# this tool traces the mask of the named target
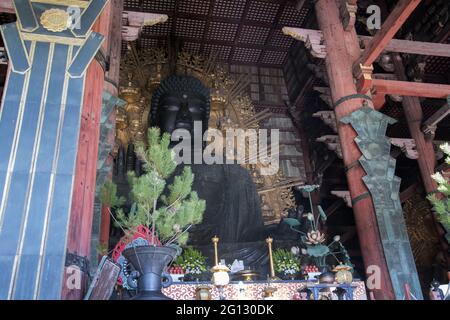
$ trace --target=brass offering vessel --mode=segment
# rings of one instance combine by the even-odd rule
[[[245,281],[254,281],[259,275],[259,273],[255,271],[251,270],[244,270],[240,271],[235,274],[236,278]]]

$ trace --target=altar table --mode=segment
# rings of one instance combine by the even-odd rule
[[[337,284],[327,285],[304,281],[297,281],[271,281],[270,286],[278,290],[273,294],[273,298],[277,300],[294,300],[297,293],[306,287],[317,294],[321,289],[330,288],[333,292],[337,287],[348,288],[348,284],[342,286]],[[233,281],[224,288],[223,294],[226,300],[263,300],[264,294],[264,289],[269,286],[268,283],[267,281],[257,281],[241,282]],[[209,282],[176,282],[169,287],[163,289],[163,293],[167,296],[175,300],[195,300],[196,288],[200,286],[209,286],[213,300],[219,300],[219,294],[218,289]],[[354,281],[351,285],[351,296],[352,300],[367,300],[365,285],[363,281]]]

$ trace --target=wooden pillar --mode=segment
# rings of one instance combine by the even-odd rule
[[[93,61],[87,72],[81,123],[74,185],[67,248],[67,252],[89,262],[94,208],[94,204],[96,193],[96,180],[100,133],[100,122],[102,113],[103,97],[105,86],[105,77],[107,61],[111,44],[118,42],[111,40],[111,31],[112,21],[118,19],[113,9],[118,1],[109,1],[93,28],[93,30],[105,36],[105,40],[101,48],[101,58]],[[72,299],[77,300],[82,299],[86,291],[87,277],[88,270],[82,270],[82,288],[68,288],[65,281],[63,285],[62,299]],[[116,95],[118,90],[113,86],[106,87]],[[70,276],[71,272],[66,272],[66,277]]]
[[[95,61],[89,68],[87,72],[84,100],[81,122],[78,151],[77,156],[75,177],[67,248],[67,252],[86,259],[87,262],[90,252],[90,244],[93,213],[93,206],[95,194],[95,186],[96,168],[99,138],[99,124],[101,111],[104,73],[99,63]],[[70,289],[63,285],[62,299],[81,299],[84,293],[88,270],[83,270],[82,288],[78,289]],[[70,271],[65,273],[70,276]]]
[[[118,97],[120,76],[120,66],[122,42],[122,22],[123,4],[124,0],[111,0],[111,16],[113,17],[111,20],[109,35],[108,37],[109,67],[105,77],[104,90],[114,96]],[[109,243],[109,236],[111,220],[108,208],[101,206],[100,229],[99,244],[107,247]],[[109,177],[112,178],[112,172]]]
[[[99,0],[83,3],[80,27],[72,30],[51,31],[55,37],[50,38],[42,35],[43,28],[54,28],[55,19],[45,18],[64,13],[65,5],[59,3],[57,12],[49,10],[57,8],[49,3],[43,14],[39,3],[24,1],[15,1],[16,13],[20,22],[2,25],[0,29],[7,48],[11,65],[0,118],[0,136],[3,142],[0,146],[0,212],[2,226],[0,230],[0,299],[60,299],[66,258],[66,248],[74,182],[76,174],[76,165],[79,135],[82,130],[80,120],[83,115],[86,72],[104,39],[102,35],[91,31],[91,26],[103,9],[106,0]]]
[[[422,131],[421,128],[423,120],[423,114],[421,105],[418,97],[404,96],[402,101],[403,109],[407,122],[411,136],[416,141],[416,149],[419,154],[419,158],[417,159],[426,193],[430,193],[436,191],[437,185],[431,177],[434,172],[436,164],[435,153],[432,140],[426,140]],[[401,56],[397,53],[393,55],[396,74],[399,80],[403,81],[407,81]]]
[[[96,199],[96,185],[97,169],[100,139],[100,125],[102,114],[102,108],[105,104],[103,100],[105,93],[109,97],[117,96],[118,90],[120,69],[121,35],[123,0],[110,0],[92,29],[106,37],[102,45],[100,57],[92,63],[87,72],[84,98],[83,115],[81,121],[81,127],[75,177],[67,251],[89,262],[94,212],[94,203]],[[62,299],[81,299],[85,294],[87,274],[83,272],[82,286],[78,289],[70,289],[63,287]],[[107,243],[109,236],[110,215],[101,214],[100,243]],[[66,278],[71,272],[66,272]]]
[[[335,0],[318,0],[315,4],[316,13],[319,26],[323,33],[325,44],[327,48],[326,65],[334,104],[341,98],[358,94],[353,80],[352,68],[357,50],[359,46],[357,41],[351,41],[357,37],[351,34],[355,30],[344,31],[339,15],[339,10]],[[368,288],[377,300],[396,299],[384,255],[374,208],[370,195],[354,203],[353,208],[360,246],[366,268],[373,266],[378,267],[381,284],[381,288]],[[354,141],[356,134],[351,126],[340,123],[340,120],[363,106],[363,99],[350,99],[336,106],[335,112],[342,149],[344,163],[347,169],[347,179],[352,199],[356,199],[362,195],[367,195],[368,191],[362,179],[365,173],[357,160],[361,157],[361,153]]]
[[[416,149],[419,155],[417,160],[422,180],[426,193],[432,193],[437,191],[437,184],[430,176],[435,173],[436,161],[434,148],[432,139],[426,140],[421,128],[423,121],[423,113],[419,98],[410,96],[404,96],[402,101],[403,109],[410,133],[416,144]],[[406,76],[402,59],[399,53],[392,54],[395,67],[395,72],[399,80],[404,81],[408,80]],[[446,253],[449,247],[444,238],[446,232],[438,222],[434,214],[431,215],[432,220],[433,219],[443,252]],[[449,258],[447,254],[447,261]]]
[[[124,0],[111,0],[111,21],[108,39],[109,65],[109,69],[106,74],[105,81],[105,91],[109,92],[114,96],[118,96],[119,83],[120,71],[120,66],[122,46],[122,16],[123,12]]]

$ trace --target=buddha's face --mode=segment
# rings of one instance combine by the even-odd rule
[[[161,98],[160,105],[157,116],[160,129],[164,132],[171,133],[176,129],[186,129],[192,133],[194,128],[194,121],[198,121],[202,122],[207,117],[206,110],[206,103],[203,97],[190,92],[167,94]],[[203,131],[207,129],[203,127]]]

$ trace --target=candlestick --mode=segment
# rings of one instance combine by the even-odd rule
[[[216,236],[215,235],[212,239],[213,245],[214,245],[215,261],[215,266],[219,265],[218,260],[219,262],[218,257],[218,246],[219,238]]]
[[[228,272],[230,271],[228,267],[225,265],[219,265],[218,250],[218,245],[219,239],[216,235],[212,239],[212,241],[214,245],[215,261],[215,266],[211,267],[211,272],[213,272],[212,283],[218,288],[219,294],[219,299],[221,300],[225,300],[224,289],[225,286],[228,285],[230,280]]]
[[[271,277],[269,277],[273,280],[277,280],[278,279],[275,275],[273,259],[272,251],[272,247],[273,239],[270,237],[269,236],[266,240],[266,242],[268,245],[269,253],[270,269]]]

